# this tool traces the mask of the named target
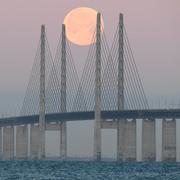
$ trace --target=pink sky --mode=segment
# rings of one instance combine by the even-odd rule
[[[48,37],[53,54],[54,54],[58,42],[58,38],[60,34],[61,23],[62,23],[65,15],[74,8],[82,6],[92,7],[100,11],[103,16],[105,24],[105,29],[109,43],[112,43],[112,39],[117,25],[119,12],[123,12],[125,17],[125,24],[129,37],[136,61],[143,83],[147,95],[152,94],[169,94],[180,93],[180,85],[179,81],[180,73],[180,0],[105,0],[22,0],[1,0],[0,7],[0,85],[1,83],[0,93],[3,92],[19,91],[24,92],[27,84],[31,68],[34,58],[40,34],[40,26],[42,23],[46,24],[46,29]],[[82,69],[81,65],[87,54],[87,48],[80,47],[72,45],[72,50],[77,68]],[[79,52],[83,55],[78,56]]]

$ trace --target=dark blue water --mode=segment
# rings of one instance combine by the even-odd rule
[[[65,162],[57,161],[0,161],[0,180],[11,179],[15,180],[16,179],[32,180],[30,179],[39,180],[60,180],[58,179],[67,180],[105,180],[103,179],[112,180],[155,180],[180,180],[180,164],[174,163],[128,163],[106,162],[94,162],[88,161],[90,162],[70,161]]]

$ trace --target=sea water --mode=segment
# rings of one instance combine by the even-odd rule
[[[153,163],[147,162],[143,163],[127,162],[123,163],[113,162],[105,162],[83,161],[64,161],[66,162],[58,161],[52,161],[47,160],[43,161],[0,161],[0,179],[3,180],[22,180],[20,179],[27,180],[86,180],[130,180],[180,180],[180,164],[176,163],[159,163],[151,162]]]

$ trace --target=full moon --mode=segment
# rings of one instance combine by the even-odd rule
[[[65,18],[63,23],[65,24],[66,28],[66,35],[69,41],[70,41],[75,44],[83,46],[88,45],[89,45],[95,42],[95,39],[93,42],[92,40],[95,30],[96,32],[96,27],[97,11],[91,8],[83,7],[78,8],[74,9],[67,14]],[[103,32],[104,28],[104,24],[101,16],[101,32]]]

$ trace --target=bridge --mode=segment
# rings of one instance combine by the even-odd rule
[[[62,24],[62,31],[54,60],[53,61],[45,30],[45,25],[41,25],[41,36],[24,100],[22,108],[19,116],[0,118],[0,157],[5,160],[10,159],[45,159],[45,131],[52,130],[60,131],[60,153],[59,157],[64,161],[67,157],[67,121],[77,121],[94,120],[94,160],[101,160],[101,129],[116,129],[117,133],[117,161],[143,161],[147,160],[162,161],[170,160],[180,162],[180,130],[178,124],[180,125],[180,109],[150,109],[135,62],[126,31],[123,20],[123,14],[119,14],[119,22],[111,48],[109,48],[106,38],[105,33],[101,31],[101,14],[98,12],[96,27],[83,72],[81,78],[79,78],[76,70],[68,41],[66,37],[66,27]],[[157,133],[162,130],[162,143],[159,145],[157,141]],[[157,129],[157,123],[161,123],[162,129]]]

